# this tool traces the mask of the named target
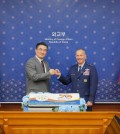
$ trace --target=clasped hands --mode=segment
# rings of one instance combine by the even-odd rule
[[[50,70],[49,69],[50,75],[54,75],[59,76],[61,75],[61,71],[60,73],[59,69],[51,69]]]

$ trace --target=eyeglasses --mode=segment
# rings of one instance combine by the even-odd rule
[[[40,51],[47,52],[47,49],[43,49],[40,48],[36,50]]]

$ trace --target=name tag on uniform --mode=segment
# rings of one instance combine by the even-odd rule
[[[70,75],[74,75],[76,74],[72,74]]]
[[[84,82],[87,82],[87,79],[84,79]]]
[[[88,76],[90,75],[90,69],[85,69],[85,72],[84,70],[83,75]]]

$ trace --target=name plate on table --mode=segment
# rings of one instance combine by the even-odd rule
[[[80,105],[80,98],[79,93],[39,93],[41,94],[37,93],[33,93],[35,94],[31,94],[29,95],[29,99],[28,106],[31,107],[44,107],[49,106],[47,107],[54,106],[69,105]]]

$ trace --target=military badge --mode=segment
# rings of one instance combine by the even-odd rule
[[[84,79],[84,82],[87,82],[87,79]]]
[[[90,74],[90,69],[85,69],[85,72],[84,70],[83,75],[89,76]]]

